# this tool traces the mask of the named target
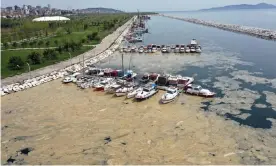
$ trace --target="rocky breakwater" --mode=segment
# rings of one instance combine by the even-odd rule
[[[252,27],[239,25],[229,24],[223,24],[212,21],[206,21],[193,18],[184,18],[172,16],[162,15],[164,14],[158,14],[161,16],[184,21],[196,24],[204,25],[205,26],[214,27],[220,29],[234,32],[241,33],[260,38],[270,40],[276,40],[276,31],[267,29]]]
[[[47,82],[61,78],[70,73],[79,71],[86,67],[90,65],[92,65],[108,57],[109,56],[119,48],[119,46],[123,40],[125,35],[127,34],[132,24],[132,22],[137,18],[133,18],[124,25],[115,31],[116,35],[117,34],[119,30],[119,35],[112,41],[107,42],[106,40],[111,40],[105,38],[100,45],[104,45],[109,44],[111,45],[105,49],[94,56],[90,57],[91,56],[86,56],[83,64],[83,62],[79,63],[79,56],[85,57],[85,55],[92,53],[90,51],[78,56],[78,58],[73,59],[78,61],[72,65],[70,65],[60,69],[56,68],[56,70],[43,74],[28,79],[29,75],[25,76],[27,74],[22,74],[20,78],[22,78],[22,80],[17,80],[16,83],[9,83],[9,81],[4,81],[4,85],[2,79],[1,90],[1,96],[3,96],[12,93],[24,90],[43,84]],[[98,49],[99,52],[102,49]],[[64,65],[62,65],[58,67],[62,67]],[[44,70],[48,71],[47,69]],[[38,74],[40,73],[35,73]]]

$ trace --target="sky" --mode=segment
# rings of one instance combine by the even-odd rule
[[[1,3],[2,7],[12,6],[17,5],[22,6],[23,4],[35,6],[39,5],[42,6],[47,6],[49,3],[53,8],[66,9],[79,9],[91,7],[101,7],[112,8],[130,12],[135,11],[136,12],[138,8],[141,11],[179,11],[194,10],[214,7],[218,7],[227,5],[240,4],[247,4],[268,3],[276,5],[276,0],[2,0]]]

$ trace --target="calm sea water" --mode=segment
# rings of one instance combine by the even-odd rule
[[[166,13],[166,14],[175,16],[179,16],[195,18],[199,19],[216,21],[222,23],[236,24],[250,26],[263,28],[272,29],[276,30],[276,9],[262,9],[258,10],[244,10],[224,11],[218,11],[198,12],[180,12]]]
[[[132,62],[135,66],[136,71],[144,72],[145,68],[151,71],[163,71],[167,68],[174,68],[171,73],[191,76],[196,73],[196,80],[202,80],[206,79],[210,81],[203,84],[204,86],[213,90],[218,94],[217,98],[222,98],[227,94],[225,89],[214,88],[214,82],[216,82],[218,77],[225,76],[230,78],[230,82],[234,80],[232,72],[242,70],[252,73],[261,73],[256,76],[262,79],[276,79],[276,42],[261,39],[245,35],[193,24],[178,20],[158,16],[154,16],[147,23],[150,33],[143,36],[144,40],[140,45],[155,44],[188,44],[193,37],[198,40],[203,49],[203,53],[199,55],[138,55],[132,55]],[[276,89],[269,84],[258,83],[254,84],[249,83],[243,80],[238,80],[240,84],[238,90],[246,92],[253,91],[261,96],[257,99],[253,99],[252,103],[246,101],[244,105],[248,104],[250,108],[246,110],[241,107],[234,107],[229,103],[229,111],[223,115],[241,124],[257,128],[272,128],[272,122],[268,118],[276,119],[276,112],[271,105],[276,103],[267,103],[265,91],[275,93]],[[260,20],[262,15],[275,15],[276,13],[273,9],[265,11],[257,10],[255,14],[253,11],[241,11],[228,13],[223,11],[221,14],[210,12],[189,13],[185,12],[181,13],[167,13],[165,14],[185,17],[186,16],[211,20],[216,20],[222,22],[262,27],[267,28],[276,28],[276,23],[267,19]],[[108,61],[101,64],[102,67],[116,67],[121,65],[120,54]],[[268,108],[257,108],[254,104],[263,104]],[[215,58],[218,63],[209,63],[209,59]],[[240,101],[239,97],[229,97],[234,101]],[[241,12],[245,13],[243,18],[237,17]],[[208,64],[204,66],[196,65],[199,62]],[[208,111],[208,107],[213,103],[204,103],[209,105],[204,109]],[[234,57],[239,58],[237,63],[233,58]],[[241,118],[240,115],[246,115],[246,118]],[[188,62],[192,57],[194,62]],[[247,16],[252,16],[249,21]],[[236,108],[239,112],[233,112]],[[202,84],[202,82],[198,81],[196,83]],[[171,63],[170,67],[167,63]],[[227,66],[231,66],[230,70]],[[128,65],[128,60],[125,61]]]

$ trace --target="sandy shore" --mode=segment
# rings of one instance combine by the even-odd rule
[[[240,156],[233,154],[239,152],[237,145],[236,140],[231,137],[232,133],[238,132],[238,128],[231,123],[227,123],[222,119],[216,116],[199,111],[200,104],[204,99],[198,97],[183,95],[175,102],[165,105],[160,105],[158,101],[164,92],[160,91],[157,95],[147,101],[137,102],[123,98],[118,98],[99,92],[93,92],[92,89],[82,90],[73,85],[63,85],[57,80],[28,90],[2,97],[2,163],[6,163],[9,158],[15,159],[14,163],[29,164],[101,164],[105,163],[112,164],[236,164],[240,163]],[[34,149],[27,155],[16,153],[21,149],[28,147]]]

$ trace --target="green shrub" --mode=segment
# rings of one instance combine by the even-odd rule
[[[23,68],[24,64],[24,63],[21,57],[17,56],[12,56],[9,58],[8,67],[9,68],[12,70],[19,70]]]

